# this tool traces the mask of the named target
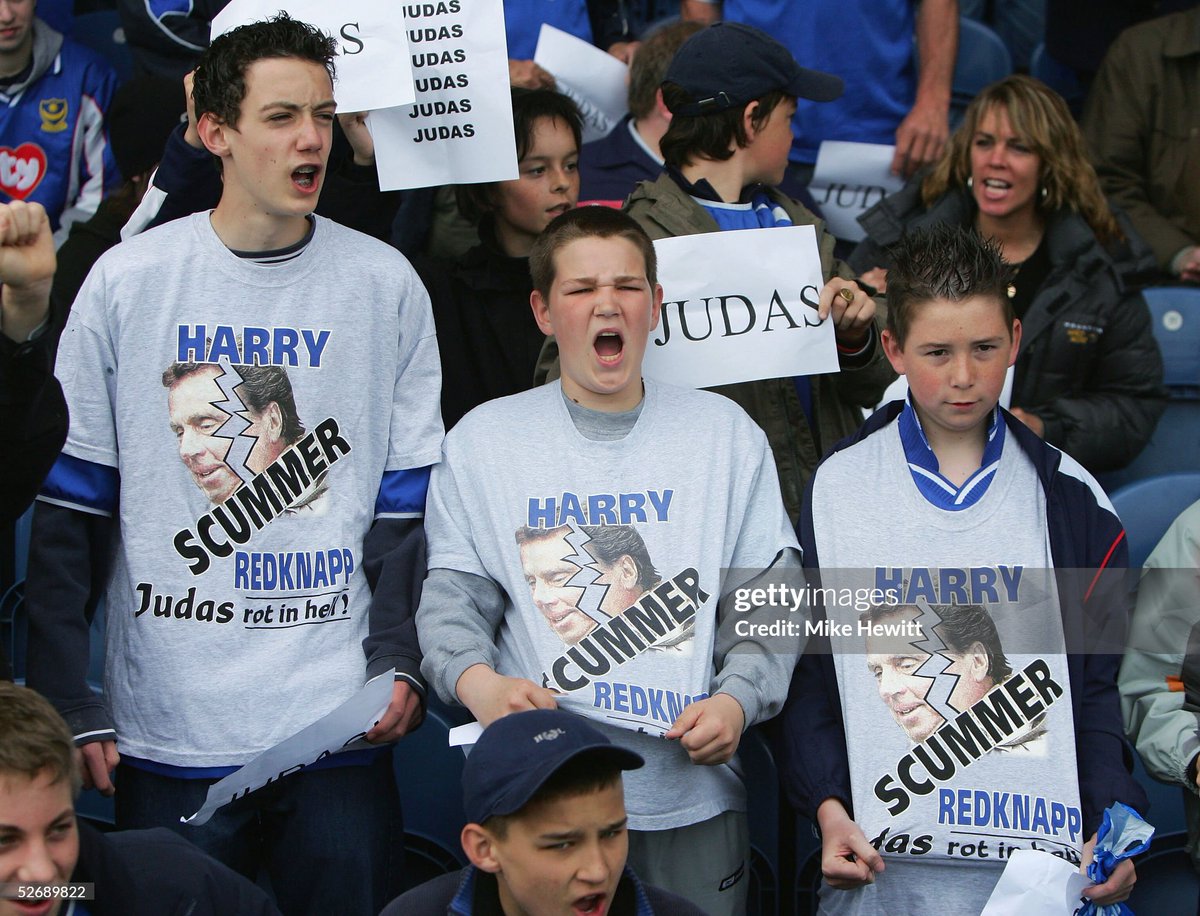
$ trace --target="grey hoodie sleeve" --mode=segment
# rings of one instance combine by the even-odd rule
[[[497,583],[485,577],[452,569],[436,568],[430,571],[424,584],[416,618],[417,631],[423,656],[421,670],[424,677],[444,702],[459,704],[455,688],[462,673],[475,664],[483,664],[494,670],[497,656],[496,633],[503,618],[506,604],[504,592]]]

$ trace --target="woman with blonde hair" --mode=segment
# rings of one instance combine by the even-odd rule
[[[1154,267],[1153,256],[1121,213],[1113,214],[1102,193],[1080,131],[1061,96],[1034,78],[1016,74],[985,88],[973,101],[937,164],[859,218],[868,235],[849,260],[865,281],[886,290],[887,248],[909,229],[945,222],[972,227],[996,242],[1015,273],[1008,293],[1024,334],[1014,372],[1011,412],[1042,438],[1070,454],[1093,472],[1119,469],[1129,463],[1147,442],[1165,405],[1161,357],[1151,332],[1149,312],[1141,295],[1127,286],[1134,276]]]

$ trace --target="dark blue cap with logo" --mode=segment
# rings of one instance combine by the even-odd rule
[[[674,115],[695,116],[710,114],[742,106],[772,91],[778,90],[796,97],[820,102],[833,101],[842,95],[845,85],[840,77],[800,66],[785,46],[761,30],[736,22],[718,22],[693,35],[682,45],[669,65],[662,84],[674,83],[687,92],[694,101],[671,109]]]
[[[580,716],[559,710],[538,709],[512,714],[497,720],[487,727],[468,755],[462,776],[465,812],[470,822],[482,823],[492,816],[513,814],[525,806],[546,781],[565,764],[583,755],[609,762],[622,770],[637,769],[645,763],[640,755],[615,745]]]

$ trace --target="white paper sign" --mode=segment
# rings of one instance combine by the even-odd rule
[[[518,177],[502,0],[474,0],[470,2],[418,4],[457,11],[409,22],[412,71],[416,95],[415,104],[370,113],[367,123],[375,143],[380,188],[388,190],[508,180]]]
[[[199,826],[207,822],[219,808],[249,793],[338,751],[368,746],[356,740],[380,721],[391,699],[395,675],[394,670],[373,679],[351,698],[328,714],[277,745],[268,749],[239,769],[211,786],[202,807],[193,816],[180,818],[182,823]]]
[[[483,733],[483,726],[478,721],[451,728],[448,733],[448,742],[450,747],[463,747],[468,748],[476,744]]]
[[[394,0],[232,0],[212,21],[211,33],[213,38],[237,26],[263,20],[285,10],[292,18],[311,24],[337,40],[340,52],[335,62],[336,70],[335,97],[340,111],[349,112],[386,108],[411,103],[415,99],[405,19]],[[406,25],[413,30],[425,27],[423,22],[414,19]]]
[[[817,305],[823,281],[815,233],[812,225],[695,234],[656,241],[659,279],[665,291],[659,326],[650,336],[643,368],[645,376],[681,386],[698,388],[754,380],[834,372],[839,368],[832,322],[817,320]]]
[[[1013,852],[981,915],[986,916],[1070,916],[1079,905],[1081,891],[1091,883],[1087,877],[1079,873],[1078,867],[1045,851],[1018,849]]]
[[[605,137],[628,111],[627,100],[628,67],[623,62],[582,39],[543,23],[533,61],[555,77],[557,90],[576,101],[583,119],[583,143]]]
[[[820,147],[813,177],[808,189],[833,235],[840,239],[859,241],[866,235],[857,221],[858,216],[890,194],[901,189],[904,184],[903,178],[891,174],[890,168],[895,146],[839,141],[823,141]]]

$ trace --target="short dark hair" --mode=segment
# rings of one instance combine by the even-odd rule
[[[197,118],[207,113],[231,126],[236,126],[240,115],[240,106],[246,95],[246,72],[252,64],[262,59],[294,58],[323,65],[332,82],[335,74],[335,61],[338,50],[336,41],[309,24],[295,20],[282,12],[273,18],[237,27],[217,37],[203,54],[196,68],[193,83],[193,96]]]
[[[624,212],[602,206],[584,206],[567,211],[554,219],[535,241],[529,258],[530,270],[534,288],[547,300],[555,277],[554,257],[558,250],[570,243],[583,238],[624,238],[640,250],[644,261],[647,279],[652,293],[657,281],[657,260],[653,244],[643,228]]]
[[[981,604],[967,605],[947,605],[931,607],[942,620],[934,629],[949,649],[960,654],[966,653],[976,642],[983,646],[988,656],[988,674],[997,685],[1012,675],[1012,668],[1005,655],[997,629],[991,616]]]
[[[279,366],[262,366],[250,364],[234,364],[233,367],[242,378],[242,382],[237,385],[237,392],[246,406],[260,415],[272,401],[279,406],[282,420],[281,439],[290,446],[305,435],[306,429],[299,417],[290,380],[284,368]],[[211,367],[224,371],[223,364],[210,362],[178,361],[171,364],[162,374],[162,385],[169,389],[185,378],[197,372]]]
[[[75,761],[73,737],[65,722],[48,701],[33,690],[0,680],[0,747],[0,777],[16,774],[32,780],[45,771],[53,782],[69,781],[73,797],[79,793],[80,775]]]
[[[749,142],[743,122],[743,114],[748,104],[759,103],[751,122],[757,130],[762,126],[775,108],[784,100],[792,97],[780,90],[773,90],[744,105],[713,113],[694,116],[675,115],[660,142],[660,149],[667,165],[677,169],[689,164],[697,157],[719,161],[730,160],[734,151],[731,147],[744,148]],[[698,100],[677,84],[667,82],[662,84],[664,102],[672,111],[693,103]]]
[[[940,619],[933,628],[947,649],[963,655],[976,643],[983,646],[988,656],[988,675],[997,685],[1012,675],[1012,668],[1004,652],[997,629],[988,611],[981,605],[929,605],[929,609]],[[898,615],[914,610],[918,617],[924,613],[923,607],[911,604],[877,604],[861,615],[861,621],[873,624],[884,618]],[[914,640],[914,648],[923,648],[916,644],[920,640]],[[935,648],[926,642],[925,647]]]
[[[889,251],[891,266],[887,280],[887,328],[902,348],[915,310],[924,304],[937,299],[959,302],[976,297],[992,298],[1002,309],[1011,336],[1015,312],[1007,292],[1014,275],[1012,267],[1003,261],[998,245],[992,240],[983,238],[976,230],[941,222],[928,228],[905,233]]]
[[[587,795],[607,789],[621,781],[622,768],[605,753],[583,753],[567,762],[553,773],[518,811],[508,815],[494,815],[486,820],[483,825],[501,840],[507,836],[509,824],[525,816],[532,807],[564,798]]]
[[[637,585],[645,592],[663,579],[654,566],[644,541],[632,525],[601,525],[596,526],[582,526],[582,530],[591,539],[583,546],[597,562],[612,566],[624,556],[629,556],[633,561],[638,573]]]
[[[701,23],[693,21],[676,21],[662,26],[653,32],[640,46],[629,69],[629,83],[627,97],[629,111],[635,119],[642,119],[651,114],[654,108],[658,89],[664,78],[673,57],[686,40],[704,27]]]
[[[533,143],[535,129],[539,120],[548,119],[566,124],[572,132],[577,150],[582,146],[582,118],[576,103],[569,97],[551,89],[525,89],[513,87],[511,91],[513,120],[518,162],[528,154]],[[476,222],[493,207],[493,194],[498,182],[461,185],[454,188],[459,211],[472,222]]]

